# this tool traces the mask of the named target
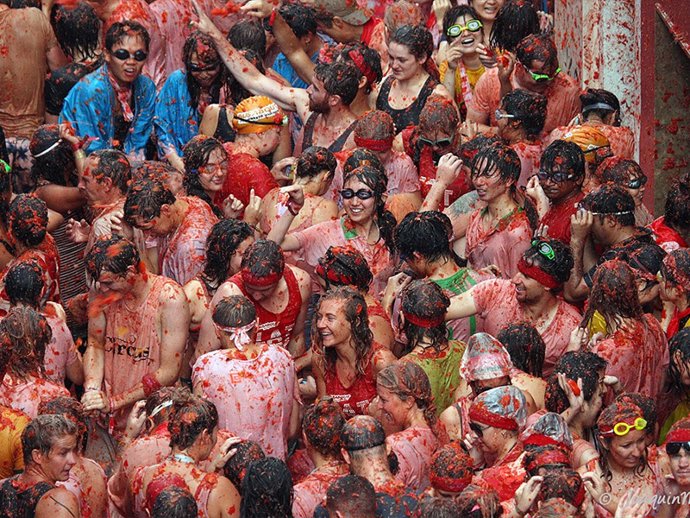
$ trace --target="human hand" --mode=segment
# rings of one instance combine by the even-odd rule
[[[584,401],[583,386],[582,379],[578,377],[577,381],[568,379],[563,373],[557,373],[558,384],[565,394],[569,403],[569,408],[576,411],[583,407]]]
[[[317,389],[315,380],[313,376],[309,376],[300,379],[298,384],[300,393],[303,399],[308,400],[314,399],[317,395]]]
[[[255,193],[254,189],[250,189],[250,197],[248,205],[245,207],[244,216],[244,221],[250,225],[253,226],[257,224],[259,220],[261,203],[262,199],[258,197]]]
[[[281,4],[279,0],[249,0],[239,9],[244,13],[254,17],[262,19],[270,16],[273,9],[276,8],[280,8]]]
[[[456,41],[459,41],[459,37],[458,39],[448,46],[446,52],[446,58],[448,65],[448,69],[455,70],[462,59],[464,55],[463,49],[460,44],[456,44]]]
[[[228,460],[232,458],[237,452],[236,446],[241,443],[242,439],[238,437],[229,437],[223,444],[220,448],[218,454],[212,463],[213,469],[215,471],[221,470],[224,467]]]
[[[75,243],[80,243],[87,242],[90,234],[91,227],[87,221],[83,219],[79,221],[70,218],[66,224],[65,231],[68,238]]]
[[[140,400],[134,404],[128,416],[126,424],[125,435],[129,440],[134,440],[140,433],[146,421],[147,415],[145,410],[146,400]]]
[[[381,302],[384,309],[389,316],[391,316],[395,299],[398,293],[399,293],[413,280],[410,276],[403,272],[397,274],[389,277]]]
[[[296,165],[297,161],[297,157],[290,156],[282,159],[275,163],[271,169],[271,172],[275,180],[279,182],[290,182],[294,179],[284,173],[287,168],[291,168]]]
[[[437,21],[442,23],[444,17],[446,12],[452,7],[450,0],[433,0],[431,8],[434,14]]]
[[[631,489],[626,492],[619,501],[614,517],[615,518],[645,518],[652,507],[641,499],[641,487],[636,489]]]
[[[486,68],[493,68],[497,66],[497,62],[495,52],[490,48],[481,43],[477,45],[477,53],[482,64]]]
[[[451,153],[447,153],[440,158],[438,165],[436,176],[436,180],[441,183],[446,187],[452,184],[457,179],[462,167],[463,163],[462,159]]]
[[[571,239],[582,241],[584,241],[588,235],[593,224],[593,213],[583,208],[579,208],[571,217]]]
[[[534,203],[540,218],[542,218],[548,211],[550,207],[550,200],[546,195],[541,185],[537,175],[533,175],[527,182],[525,190],[525,195],[531,199]]]
[[[511,52],[505,51],[502,55],[498,57],[497,61],[498,73],[498,77],[501,83],[505,83],[509,81],[511,75],[515,67],[516,61],[515,55]]]
[[[58,125],[59,134],[59,138],[68,142],[74,147],[81,146],[81,139],[77,136],[73,127],[70,122],[66,122]]]
[[[611,502],[611,495],[606,492],[606,484],[602,477],[597,472],[587,472],[582,475],[582,479],[585,485],[587,491],[598,504],[607,507]]]
[[[190,26],[198,30],[202,33],[213,37],[218,36],[223,37],[221,32],[215,25],[198,4],[196,0],[191,0],[191,3],[198,20],[191,19],[189,23]]]
[[[298,185],[293,185],[280,188],[280,193],[289,195],[288,196],[287,204],[292,206],[298,210],[304,205],[304,194],[302,186]]]
[[[479,132],[479,127],[478,123],[467,119],[461,124],[461,135],[464,141],[470,140],[476,136]]]
[[[230,193],[227,198],[223,202],[222,207],[223,215],[227,218],[235,219],[238,218],[244,208],[244,204],[240,200],[236,198]]]
[[[570,352],[579,351],[587,344],[588,338],[588,329],[578,326],[571,331],[570,336],[569,344],[566,352]]]
[[[528,513],[534,504],[539,494],[544,477],[542,476],[534,476],[520,485],[517,490],[514,497],[516,511],[522,516]]]
[[[104,391],[98,390],[87,390],[82,397],[81,402],[85,411],[100,411],[106,413],[110,412],[111,408],[110,401]]]

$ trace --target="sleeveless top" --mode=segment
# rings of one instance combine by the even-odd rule
[[[366,368],[363,376],[358,376],[350,387],[344,387],[338,376],[335,368],[328,368],[324,369],[324,379],[326,387],[326,394],[332,397],[334,401],[340,405],[347,419],[356,415],[366,415],[370,403],[377,396],[376,387],[376,378],[374,372],[374,364],[373,355],[378,347],[374,344],[372,347],[372,355]]]
[[[55,488],[55,486],[46,482],[41,482],[29,487],[23,487],[18,481],[19,474],[5,480],[0,488],[0,518],[33,518],[35,514],[35,509],[42,497],[49,491]]]
[[[415,126],[418,124],[421,111],[430,95],[431,95],[438,84],[431,76],[428,77],[421,89],[416,99],[406,108],[396,109],[390,106],[388,99],[393,80],[393,76],[389,76],[382,84],[376,102],[376,109],[384,111],[390,115],[393,119],[397,134],[409,126]]]
[[[318,115],[316,112],[312,112],[304,125],[304,129],[302,147],[302,151],[313,145],[313,133]],[[353,131],[357,120],[354,120],[339,137],[328,146],[328,150],[334,153],[342,150],[350,135]]]
[[[222,105],[220,108],[217,124],[213,137],[221,142],[221,143],[234,142],[236,138],[236,132],[232,126],[228,123],[226,106]]]
[[[302,297],[297,279],[291,268],[286,264],[283,276],[285,278],[288,289],[288,302],[286,308],[280,313],[273,313],[264,308],[261,304],[255,303],[245,288],[241,273],[240,271],[229,280],[238,287],[242,293],[254,303],[256,309],[258,328],[256,342],[269,344],[286,348],[292,336],[292,331],[300,311],[302,303]]]
[[[105,340],[105,363],[104,374],[105,390],[109,397],[125,392],[140,382],[143,376],[158,369],[161,362],[161,338],[158,332],[158,312],[161,292],[166,285],[175,283],[166,277],[148,274],[154,278],[145,302],[133,309],[128,308],[123,299],[112,303],[105,310],[106,319]],[[124,425],[130,408],[128,407],[116,412],[118,423]]]

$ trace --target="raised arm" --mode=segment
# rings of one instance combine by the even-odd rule
[[[194,0],[193,5],[199,18],[199,22],[191,22],[203,33],[208,35],[213,41],[220,56],[228,69],[241,85],[255,95],[264,95],[270,97],[287,110],[297,111],[302,120],[307,120],[309,98],[306,90],[287,87],[270,78],[263,74],[235,48],[228,42],[222,33],[205,14]]]
[[[451,303],[446,313],[445,321],[469,317],[476,314],[478,310],[474,300],[473,291],[474,293],[474,287],[469,290],[453,297],[450,299]]]

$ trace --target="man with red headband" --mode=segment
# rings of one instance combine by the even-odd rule
[[[690,417],[686,417],[673,425],[666,437],[664,447],[672,475],[666,477],[661,485],[662,492],[655,497],[660,504],[656,516],[664,518],[687,516],[690,512],[690,501],[687,497],[690,492]]]
[[[518,272],[511,280],[493,279],[482,282],[463,293],[451,299],[451,305],[446,315],[447,320],[463,318],[476,314],[483,318],[482,330],[494,336],[509,323],[526,321],[534,326],[540,334],[546,345],[546,349],[543,371],[545,377],[550,374],[556,362],[568,347],[571,333],[580,323],[582,317],[576,308],[562,300],[558,295],[564,283],[568,280],[573,264],[573,259],[569,248],[558,240],[544,239],[535,239],[530,248],[526,250],[518,264]]]
[[[304,332],[304,323],[308,304],[311,294],[311,281],[309,275],[299,268],[285,264],[283,253],[279,246],[271,241],[259,240],[246,249],[243,257],[240,271],[221,285],[216,292],[202,322],[196,352],[196,357],[221,347],[212,318],[213,311],[220,300],[232,295],[244,295],[255,305],[257,316],[257,326],[256,343],[278,346],[288,349],[294,357],[298,357],[305,351]]]

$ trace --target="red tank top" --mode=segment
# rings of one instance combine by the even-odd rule
[[[279,346],[286,348],[291,338],[294,327],[302,305],[302,297],[296,277],[290,266],[286,265],[283,275],[286,281],[288,292],[288,303],[285,309],[280,313],[272,313],[259,304],[254,302],[246,289],[240,272],[229,280],[238,287],[242,293],[254,303],[257,315],[258,327],[256,342]]]
[[[373,355],[377,347],[374,345],[371,358],[366,368],[363,376],[358,376],[349,388],[345,388],[338,377],[335,368],[326,368],[324,374],[324,379],[326,386],[326,393],[333,398],[333,400],[339,404],[347,418],[357,415],[366,415],[370,403],[377,396],[376,387],[376,381],[374,373],[374,365]]]

